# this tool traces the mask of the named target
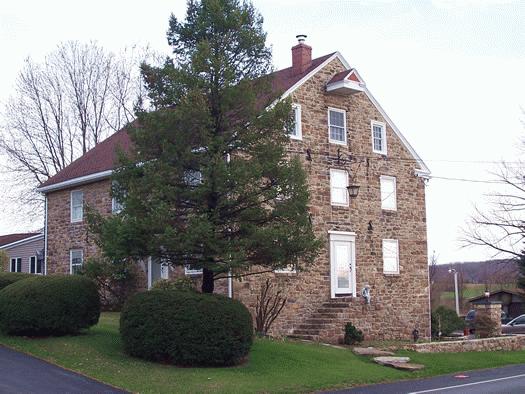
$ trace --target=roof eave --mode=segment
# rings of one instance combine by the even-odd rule
[[[87,175],[70,179],[50,185],[37,188],[36,191],[45,194],[49,192],[55,191],[72,187],[83,184],[90,183],[101,180],[111,177],[113,170],[107,170]]]
[[[39,239],[40,238],[44,239],[44,234],[37,234],[33,236],[32,236],[16,241],[0,246],[0,249],[9,249],[13,247],[22,245]]]

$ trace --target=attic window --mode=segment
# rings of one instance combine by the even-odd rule
[[[371,121],[372,142],[373,152],[385,155],[387,154],[386,133],[386,127],[385,123],[375,121]]]
[[[329,108],[328,111],[329,140],[330,143],[345,145],[347,144],[346,129],[346,112],[343,110],[333,108]]]

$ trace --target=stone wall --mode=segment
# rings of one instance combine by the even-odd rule
[[[476,333],[480,338],[484,338],[500,336],[502,332],[501,323],[501,312],[502,310],[500,302],[489,302],[482,304],[475,304],[474,306],[476,313],[474,323]]]
[[[507,336],[491,338],[477,339],[457,341],[445,341],[413,344],[405,346],[406,349],[422,353],[455,352],[469,352],[492,351],[513,351],[525,349],[525,335],[516,335],[512,336]]]
[[[417,164],[391,128],[387,127],[388,156],[372,153],[370,120],[386,121],[364,93],[345,96],[325,94],[325,84],[336,73],[344,69],[338,60],[334,60],[293,94],[293,102],[302,105],[302,141],[290,140],[290,151],[301,159],[307,172],[311,199],[311,211],[315,232],[324,245],[319,256],[307,272],[274,275],[276,283],[285,288],[288,294],[288,304],[274,324],[273,333],[280,335],[293,334],[295,329],[309,318],[324,326],[315,339],[337,343],[342,338],[344,324],[350,320],[371,339],[391,339],[410,338],[412,330],[417,327],[423,337],[430,337],[430,324],[424,180],[414,175]],[[342,303],[337,300],[336,308],[330,309],[330,271],[328,230],[356,232],[356,276],[358,293],[367,284],[371,287],[372,303],[366,306],[361,297],[344,297]],[[358,197],[351,200],[349,208],[332,206],[330,202],[330,179],[329,172],[331,168],[347,169],[355,178],[355,182],[361,185]],[[327,107],[345,109],[347,114],[348,146],[335,145],[328,142]],[[382,239],[397,239],[399,243],[400,275],[387,275],[383,274]],[[397,211],[381,210],[380,175],[395,176],[397,181]],[[253,309],[260,282],[259,277],[251,277],[235,285],[234,293]],[[352,156],[364,158],[361,164],[346,165],[329,158],[337,157],[338,151],[344,157]],[[306,148],[311,150],[312,161],[306,160]]]
[[[66,189],[48,193],[48,230],[47,269],[49,274],[60,273],[64,274],[70,272],[70,249],[82,249],[84,260],[98,254],[98,249],[94,242],[93,237],[89,232],[86,219],[86,206],[107,215],[111,214],[111,197],[110,192],[111,184],[109,179],[78,186],[71,189]],[[74,190],[84,191],[84,216],[82,221],[71,223],[71,193]]]

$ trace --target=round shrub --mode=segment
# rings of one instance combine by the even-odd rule
[[[0,330],[6,334],[15,335],[29,335],[34,336],[75,334],[82,329],[87,328],[97,323],[100,315],[100,301],[96,285],[90,280],[84,277],[76,276],[36,276],[13,283],[0,291]]]
[[[34,277],[34,275],[26,273],[18,272],[1,272],[0,275],[0,290],[20,280],[25,279],[32,277]]]
[[[213,366],[232,365],[238,363],[247,355],[252,344],[253,327],[251,314],[242,303],[222,296],[185,291],[167,290],[154,290],[134,295],[124,307],[120,320],[120,329],[125,351],[130,355],[154,361],[161,361],[183,366]]]
[[[172,280],[162,279],[155,281],[152,286],[152,290],[168,290],[191,291],[196,291],[195,286],[193,282],[190,278],[186,277],[177,278]]]

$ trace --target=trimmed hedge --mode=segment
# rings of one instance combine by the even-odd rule
[[[125,351],[132,356],[184,366],[215,366],[232,365],[240,362],[249,352],[253,339],[253,326],[251,314],[242,303],[222,296],[185,291],[169,290],[153,290],[148,292],[140,293],[132,297],[125,306],[120,316],[120,329]]]
[[[0,329],[3,333],[13,335],[26,335],[37,336],[74,334],[81,330],[97,324],[100,314],[100,300],[96,285],[90,280],[84,277],[74,275],[72,276],[33,276],[27,279],[21,280],[6,287],[0,291]]]
[[[28,273],[16,272],[1,272],[0,275],[0,290],[20,280],[26,279],[32,277],[34,277],[34,275]]]

